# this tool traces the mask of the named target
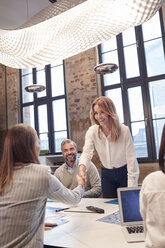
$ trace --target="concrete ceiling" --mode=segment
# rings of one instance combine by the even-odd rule
[[[0,29],[13,29],[18,27],[27,21],[34,15],[36,14],[41,10],[51,4],[53,4],[48,0],[0,0]]]

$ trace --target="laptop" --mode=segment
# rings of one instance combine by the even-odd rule
[[[144,236],[144,229],[143,222],[139,209],[139,198],[140,186],[136,187],[128,187],[118,188],[117,190],[119,206],[120,219],[121,227],[127,242],[140,242],[144,241],[145,237]]]

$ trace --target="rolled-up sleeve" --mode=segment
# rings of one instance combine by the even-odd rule
[[[79,164],[84,164],[86,166],[89,164],[93,156],[94,148],[94,142],[93,140],[94,136],[93,132],[93,128],[90,127],[87,131],[85,137],[85,141],[82,154],[81,155],[79,159]]]

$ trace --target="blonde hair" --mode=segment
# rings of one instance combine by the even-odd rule
[[[103,96],[96,98],[93,102],[91,108],[90,116],[92,124],[95,124],[99,125],[98,121],[95,119],[95,115],[94,106],[97,105],[98,105],[100,109],[110,117],[110,121],[109,124],[111,128],[111,141],[116,141],[118,138],[120,134],[121,128],[121,126],[118,115],[117,116],[116,108],[113,102],[110,98]],[[99,133],[98,134],[100,138],[100,126],[99,131]]]

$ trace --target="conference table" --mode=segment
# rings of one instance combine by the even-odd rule
[[[98,198],[83,198],[77,206],[73,206],[67,210],[63,211],[65,215],[68,220],[68,222],[62,225],[55,227],[48,231],[44,231],[44,244],[46,248],[46,245],[57,247],[72,248],[134,248],[144,248],[144,242],[131,243],[127,243],[121,229],[121,224],[116,222],[114,223],[109,222],[109,216],[113,216],[114,214],[118,215],[119,206],[112,199]],[[86,206],[93,206],[104,209],[104,213],[98,213],[92,212],[86,209]]]

